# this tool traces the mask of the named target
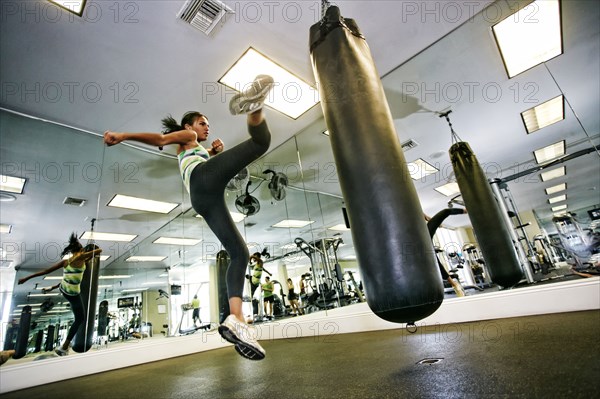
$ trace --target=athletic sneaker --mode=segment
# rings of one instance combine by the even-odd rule
[[[235,95],[231,100],[229,104],[229,108],[232,115],[248,114],[260,110],[263,106],[263,104],[267,97],[269,92],[274,85],[274,81],[272,77],[267,75],[258,75],[247,89],[240,93]]]
[[[59,355],[60,356],[67,356],[68,354],[68,350],[65,350],[61,347],[59,347],[55,349],[55,353]]]
[[[229,315],[225,320],[218,328],[220,335],[229,342],[234,344],[237,352],[244,357],[253,360],[262,360],[266,355],[265,351],[257,341],[256,341],[254,328],[250,327],[245,323],[241,322],[233,315]]]

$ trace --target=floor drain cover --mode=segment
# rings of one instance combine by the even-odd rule
[[[427,358],[419,361],[417,364],[422,364],[429,365],[438,363],[442,361],[444,359],[442,358]]]

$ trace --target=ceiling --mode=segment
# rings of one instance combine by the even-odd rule
[[[212,135],[231,147],[247,138],[244,121],[228,114],[227,103],[233,93],[215,83],[248,47],[253,47],[311,84],[315,84],[308,51],[308,28],[320,19],[319,2],[224,2],[236,12],[210,37],[175,18],[185,1],[91,2],[84,19],[71,17],[46,1],[20,2],[5,8],[0,34],[2,98],[0,147],[4,174],[20,174],[29,178],[24,193],[13,202],[1,202],[0,221],[14,225],[10,235],[2,234],[3,257],[14,261],[2,271],[2,292],[11,292],[15,266],[31,272],[56,261],[69,232],[89,230],[93,218],[98,231],[137,234],[132,244],[104,243],[104,253],[111,256],[102,266],[109,272],[133,270],[143,279],[154,279],[167,266],[183,266],[211,259],[220,247],[204,223],[195,217],[178,177],[174,148],[161,152],[142,146],[103,147],[100,134],[105,131],[159,132],[161,118],[170,113],[177,118],[194,108],[210,117]],[[421,158],[437,166],[440,172],[415,182],[423,210],[430,215],[445,207],[449,199],[433,189],[454,179],[447,151],[452,143],[448,124],[432,111],[452,110],[451,121],[458,135],[471,146],[489,177],[503,178],[536,166],[532,151],[561,140],[566,140],[568,154],[599,144],[599,3],[574,0],[561,4],[564,54],[508,80],[489,26],[509,15],[512,2],[496,1],[437,3],[405,1],[337,1],[343,16],[355,19],[364,33],[381,76],[400,141],[414,140],[419,146],[404,152],[408,162]],[[341,194],[329,141],[321,132],[326,128],[319,105],[294,120],[270,109],[266,113],[273,136],[271,151],[250,168],[262,211],[239,225],[249,243],[272,248],[275,257],[285,252],[277,248],[299,236],[310,240],[333,234],[324,228],[343,222]],[[568,186],[568,207],[585,221],[587,210],[598,205],[600,159],[597,152],[566,162]],[[535,211],[540,223],[551,232],[551,207],[537,172],[508,183],[518,211]],[[560,94],[566,95],[565,120],[527,136],[519,113]],[[105,207],[106,203],[117,193],[182,204],[166,215]],[[268,167],[285,172],[291,180],[286,201],[271,201],[262,171]],[[158,235],[202,237],[202,245],[184,248],[150,244]],[[284,218],[312,219],[315,223],[299,231],[273,229],[271,225]],[[129,254],[166,255],[166,261],[143,265],[124,262]],[[18,288],[14,294],[17,303],[34,289],[34,282]],[[62,204],[66,196],[88,200],[82,208]],[[448,225],[458,227],[470,224],[467,215],[448,219]],[[348,253],[352,251],[350,233],[342,232]],[[238,193],[231,193],[226,197],[231,204]]]

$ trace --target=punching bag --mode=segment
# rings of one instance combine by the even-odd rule
[[[95,319],[95,313],[98,285],[100,258],[98,253],[86,262],[86,268],[84,272],[80,287],[80,292],[86,317],[84,323],[82,323],[77,332],[72,347],[75,352],[83,353],[89,350],[93,344],[93,338]],[[85,247],[83,251],[88,252],[100,247],[90,244]]]
[[[521,280],[522,274],[510,234],[489,183],[478,161],[468,143],[464,142],[457,142],[451,146],[449,153],[457,182],[475,234],[490,274],[491,281],[505,288],[514,286]]]
[[[322,21],[310,28],[310,47],[313,70],[318,84],[322,107],[329,134],[344,200],[346,205],[357,257],[369,307],[378,316],[391,322],[410,323],[429,316],[441,305],[443,298],[443,285],[417,194],[411,179],[377,70],[374,65],[367,43],[353,20],[341,17],[338,7],[330,6]]]
[[[27,353],[27,349],[29,341],[30,323],[31,325],[32,307],[28,305],[23,307],[21,314],[15,347],[15,352],[12,359],[18,359],[24,357]]]
[[[217,290],[219,313],[219,323],[222,324],[225,319],[230,313],[227,288],[227,281],[226,276],[228,267],[230,262],[230,258],[228,254],[225,250],[220,250],[216,256],[217,278]]]

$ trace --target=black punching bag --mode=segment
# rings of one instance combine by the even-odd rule
[[[502,216],[500,208],[492,191],[489,183],[478,161],[467,142],[457,142],[451,146],[449,153],[458,185],[475,234],[490,274],[491,281],[503,287],[512,287],[521,280],[522,274],[510,234]]]
[[[86,262],[86,269],[84,272],[80,288],[80,295],[82,299],[85,315],[85,319],[77,331],[72,347],[75,352],[83,353],[89,350],[93,344],[93,337],[96,312],[95,314],[97,296],[100,260],[98,253]],[[90,244],[85,247],[83,251],[88,252],[100,247]]]
[[[318,84],[322,107],[329,134],[341,187],[349,218],[354,244],[368,303],[372,311],[381,318],[392,322],[405,323],[417,321],[430,315],[441,305],[443,298],[443,286],[431,240],[428,233],[420,204],[410,176],[380,79],[367,44],[353,19],[343,19],[337,7],[331,5],[322,21],[310,28],[310,46],[313,69]]]
[[[14,359],[19,359],[23,357],[27,354],[27,350],[29,341],[29,336],[32,313],[32,306],[27,305],[22,308],[20,319],[15,347],[15,352],[13,356]]]

